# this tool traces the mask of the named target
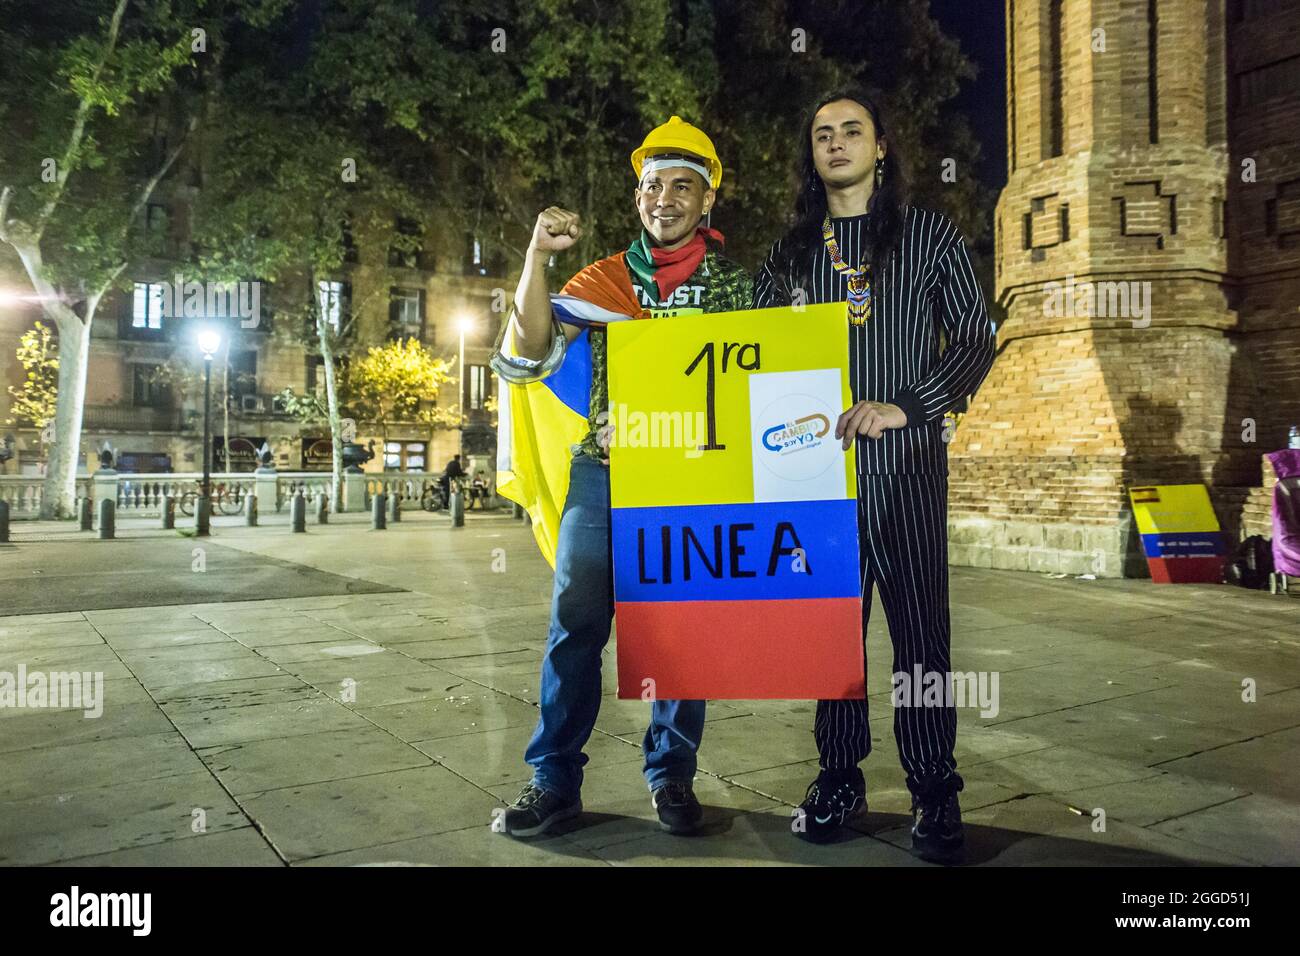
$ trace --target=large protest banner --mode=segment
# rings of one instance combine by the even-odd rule
[[[610,453],[619,697],[670,699],[841,699],[864,695],[864,668],[854,459],[834,436],[834,422],[851,401],[845,305],[836,304],[623,322],[608,327],[610,421],[615,427]]]

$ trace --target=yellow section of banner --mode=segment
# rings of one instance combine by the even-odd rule
[[[844,302],[793,308],[767,309],[610,324],[608,331],[608,378],[610,395],[612,506],[618,508],[755,502],[755,481],[764,482],[758,500],[782,500],[784,487],[816,481],[823,490],[812,497],[826,498],[824,475],[807,478],[798,469],[823,459],[834,440],[835,418],[851,404],[848,370],[848,329]],[[839,376],[838,400],[798,393],[798,379],[782,379],[773,372]],[[843,487],[834,479],[833,497],[855,497],[853,447],[843,457]],[[783,458],[780,468],[756,470],[756,463]],[[756,376],[772,376],[760,382],[751,382]]]
[[[1218,531],[1220,527],[1212,507],[1206,487],[1202,484],[1143,486],[1129,488],[1129,492],[1138,528],[1140,534],[1164,534]]]

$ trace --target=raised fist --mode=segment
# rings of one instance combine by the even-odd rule
[[[547,208],[538,215],[531,242],[532,249],[544,252],[559,252],[570,248],[580,237],[582,233],[579,214],[556,206]]]

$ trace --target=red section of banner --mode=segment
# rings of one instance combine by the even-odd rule
[[[1222,583],[1224,566],[1226,559],[1223,555],[1200,557],[1147,558],[1154,583]]]
[[[843,699],[864,697],[864,651],[861,633],[861,598],[617,603],[619,699],[641,699],[647,692],[646,679],[653,680],[653,697],[660,699]]]

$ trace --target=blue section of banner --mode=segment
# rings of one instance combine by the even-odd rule
[[[1142,534],[1142,539],[1146,558],[1212,557],[1222,555],[1226,552],[1223,533],[1216,531],[1189,532]]]
[[[616,600],[620,602],[648,602],[830,598],[858,597],[861,593],[855,500],[838,500],[612,509],[612,533]],[[798,570],[794,548],[803,549],[802,570]]]
[[[541,382],[566,406],[584,418],[588,418],[592,383],[592,365],[588,330],[584,329],[574,340],[567,345],[564,357],[559,367]]]

